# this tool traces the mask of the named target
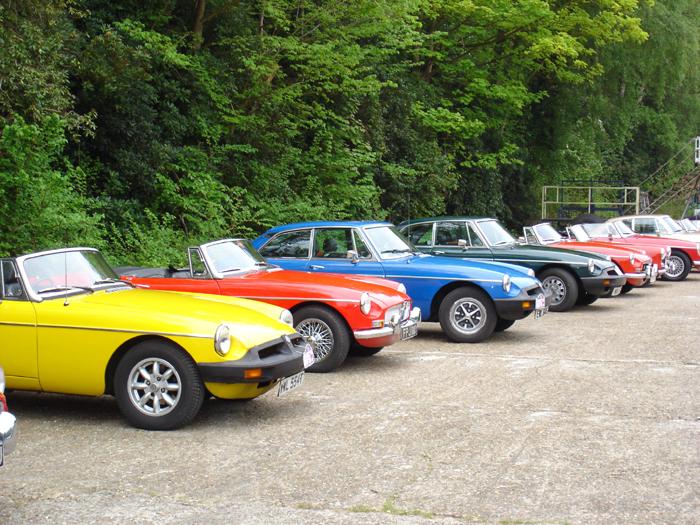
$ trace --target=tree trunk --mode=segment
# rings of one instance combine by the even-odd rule
[[[203,39],[204,16],[206,8],[206,0],[195,0],[195,14],[192,32],[193,32],[194,36],[193,48],[196,50],[200,49]]]

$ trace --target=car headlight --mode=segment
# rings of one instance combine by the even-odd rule
[[[229,351],[231,346],[231,342],[229,328],[226,324],[220,324],[216,330],[214,338],[214,344],[216,352],[221,356],[225,356]]]
[[[535,277],[535,271],[531,268],[530,267],[527,271],[527,275],[531,277]]]
[[[593,273],[595,268],[595,263],[593,259],[589,259],[588,262],[587,268],[588,268],[589,273]]]
[[[280,314],[279,319],[282,322],[292,327],[294,326],[294,322],[292,313],[288,310],[284,309]]]
[[[368,315],[371,309],[371,300],[370,296],[368,292],[363,292],[360,299],[360,308],[362,313],[366,315]]]
[[[635,255],[634,253],[630,253],[629,256],[629,260],[631,264],[634,264],[635,260]]]
[[[398,288],[397,286],[397,291],[401,293],[406,294],[407,292],[405,285],[403,283],[399,283]]]
[[[509,275],[508,274],[504,274],[502,281],[502,286],[503,290],[508,294],[511,288],[511,279]]]

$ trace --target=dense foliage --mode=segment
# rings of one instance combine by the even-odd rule
[[[0,0],[0,254],[73,244],[99,245],[117,261],[164,264],[173,260],[184,245],[221,236],[250,235],[273,224],[306,219],[385,218],[397,221],[421,215],[447,213],[489,213],[516,224],[538,214],[540,184],[571,178],[615,178],[634,184],[700,131],[700,38],[695,23],[700,17],[700,4],[695,0],[443,0],[152,0]]]

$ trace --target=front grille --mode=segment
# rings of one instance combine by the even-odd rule
[[[540,293],[544,293],[544,290],[539,286],[534,286],[527,290],[527,294],[530,296],[535,296],[539,294]]]

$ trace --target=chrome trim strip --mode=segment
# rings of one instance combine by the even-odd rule
[[[12,322],[0,321],[0,325],[13,326],[22,326],[37,327],[36,323],[13,322]]]
[[[242,296],[236,295],[236,297],[244,299],[261,300],[288,300],[311,301],[329,302],[348,303],[355,303],[359,304],[361,300],[349,299],[319,298],[311,297],[282,297],[260,296]]]
[[[93,327],[44,324],[38,324],[37,328],[71,329],[78,330],[100,331],[107,332],[130,333],[149,335],[158,335],[180,337],[185,337],[205,339],[214,339],[213,335],[177,333],[172,332],[156,332],[145,330],[137,330],[129,329]]]
[[[649,276],[644,272],[639,272],[641,273],[624,273],[623,275],[628,278],[645,278]]]
[[[403,275],[387,275],[386,278],[389,279],[405,278],[424,279],[455,281],[481,282],[502,283],[502,280],[486,279],[478,279],[455,277],[437,277],[425,276]]]

